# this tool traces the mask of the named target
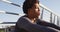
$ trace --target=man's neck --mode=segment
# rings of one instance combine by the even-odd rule
[[[31,17],[32,16],[28,17],[30,16],[27,17],[34,23],[35,22],[37,18]]]

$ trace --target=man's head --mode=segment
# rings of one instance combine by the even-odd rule
[[[23,4],[23,12],[26,14],[28,14],[36,17],[39,16],[40,13],[39,10],[40,12],[39,7],[39,1],[37,0],[25,0],[25,2]]]

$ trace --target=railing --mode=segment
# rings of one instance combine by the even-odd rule
[[[41,9],[42,7],[41,12],[41,18],[42,20],[45,16],[44,17],[44,12],[47,11],[45,14],[45,15],[48,14],[49,13],[49,15],[47,15],[47,17],[50,16],[48,20],[52,23],[56,24],[56,25],[60,26],[60,15],[56,14],[56,13],[49,9],[45,6],[41,4],[40,5]],[[46,19],[46,18],[45,17],[45,19]],[[48,13],[47,13],[47,12],[48,12]]]

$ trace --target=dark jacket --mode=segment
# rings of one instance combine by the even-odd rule
[[[35,21],[37,22],[35,23],[31,23],[31,20],[25,16],[21,16],[23,17],[20,17],[16,24],[15,28],[15,32],[58,32],[48,27],[54,27],[52,28],[60,29],[59,27],[51,23],[48,23],[39,19]]]

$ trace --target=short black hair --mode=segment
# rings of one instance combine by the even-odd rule
[[[23,4],[23,11],[26,15],[29,8],[33,8],[31,7],[36,3],[40,4],[39,3],[39,0],[25,0]]]

